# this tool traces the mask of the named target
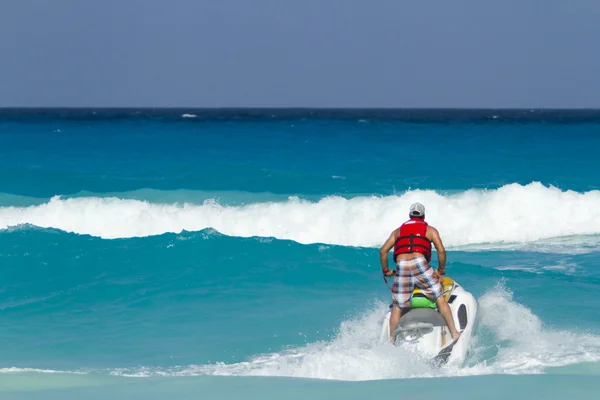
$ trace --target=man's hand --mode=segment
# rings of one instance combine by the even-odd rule
[[[444,278],[443,273],[445,273],[445,269],[444,271],[443,269],[441,273],[439,269],[437,270],[435,270],[435,274],[436,274],[441,284],[443,282]]]
[[[387,269],[382,271],[384,276],[387,277],[393,277],[397,275],[396,270],[393,270]]]

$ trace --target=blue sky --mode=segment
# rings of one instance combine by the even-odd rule
[[[81,0],[1,0],[0,5],[0,106],[216,107],[600,107],[600,0],[445,1],[357,0],[173,0],[169,1],[117,0],[91,1]]]

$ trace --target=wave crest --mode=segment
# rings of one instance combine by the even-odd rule
[[[0,229],[26,224],[107,238],[121,238],[157,235],[169,232],[194,231],[212,228],[226,235],[244,237],[259,236],[293,240],[303,244],[318,243],[353,246],[376,247],[383,243],[391,231],[406,219],[410,204],[418,200],[426,206],[428,222],[438,228],[445,245],[451,247],[479,245],[487,249],[485,244],[528,243],[551,238],[600,234],[600,190],[582,193],[544,186],[538,182],[523,186],[518,184],[507,185],[495,190],[471,190],[449,195],[443,195],[431,190],[408,191],[400,195],[382,197],[361,196],[348,199],[330,195],[316,202],[290,197],[287,201],[261,202],[238,206],[222,205],[212,199],[201,204],[162,204],[129,199],[89,197],[75,198],[54,197],[46,203],[27,207],[0,207]],[[560,246],[572,246],[570,242],[558,241]],[[585,244],[594,247],[597,241]]]

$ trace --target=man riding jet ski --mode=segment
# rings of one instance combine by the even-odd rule
[[[380,259],[384,277],[387,284],[387,277],[394,277],[391,311],[386,314],[382,331],[392,343],[397,344],[399,340],[411,343],[417,343],[422,350],[431,353],[443,362],[447,362],[451,354],[464,358],[472,330],[476,309],[476,302],[473,296],[451,279],[444,278],[446,257],[445,250],[437,229],[425,223],[425,207],[419,203],[414,203],[410,208],[408,221],[392,232],[380,251]],[[435,271],[429,265],[431,255],[431,242],[435,245],[438,255],[439,270]],[[394,270],[388,269],[388,253],[394,247],[394,261],[398,267]],[[458,327],[467,337],[462,340]]]

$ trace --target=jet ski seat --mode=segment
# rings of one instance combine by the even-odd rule
[[[398,328],[402,330],[409,330],[420,329],[427,326],[433,327],[438,326],[445,326],[446,323],[442,315],[436,310],[425,308],[419,308],[415,309],[412,309],[402,316],[399,322]]]
[[[425,295],[419,287],[415,286],[411,302],[411,308],[415,309],[418,308],[424,308],[437,309],[437,305],[435,301],[426,297]],[[454,280],[445,276],[442,283],[443,287],[443,294],[447,302],[449,297],[455,286]]]

